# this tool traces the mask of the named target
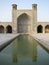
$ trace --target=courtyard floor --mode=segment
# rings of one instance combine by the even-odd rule
[[[36,34],[32,35],[38,42],[49,50],[49,33],[45,33],[47,34]]]
[[[8,44],[18,36],[20,34],[0,34],[0,50],[5,46]]]
[[[33,34],[32,36],[40,43],[44,46],[49,50],[49,34],[48,33],[46,34]],[[12,39],[18,36],[18,34],[0,34],[0,47],[4,44],[11,39]]]

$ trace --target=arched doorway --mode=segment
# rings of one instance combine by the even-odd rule
[[[4,26],[0,25],[0,33],[4,33]]]
[[[5,33],[12,33],[12,26],[8,25],[6,28],[7,32]]]
[[[45,33],[49,33],[49,25],[48,25],[46,26],[45,27]]]
[[[43,32],[43,28],[42,25],[39,25],[37,28],[37,33],[42,33]]]
[[[24,13],[18,17],[17,22],[17,32],[20,33],[28,33],[30,31],[30,27],[29,23],[30,21],[29,16],[25,13]]]

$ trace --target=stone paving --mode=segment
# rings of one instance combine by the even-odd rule
[[[0,34],[0,44],[1,46],[2,42],[4,42],[13,38],[17,36],[19,34]]]
[[[46,34],[33,34],[32,36],[37,40],[49,50],[49,34],[48,33]],[[0,34],[0,48],[2,44],[3,46],[3,44],[11,39],[12,39],[19,35],[20,34]]]
[[[33,34],[32,36],[44,46],[49,50],[49,33],[45,33],[47,34]]]

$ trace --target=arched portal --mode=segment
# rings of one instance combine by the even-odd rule
[[[4,26],[0,25],[0,33],[4,33]]]
[[[17,22],[17,32],[20,33],[26,33],[30,32],[30,26],[29,22],[30,22],[29,16],[25,13],[24,13],[18,17]]]
[[[39,25],[37,28],[37,33],[42,33],[43,32],[43,28],[42,25]]]
[[[12,26],[8,25],[6,28],[7,32],[8,33],[12,33]]]
[[[46,26],[45,27],[45,33],[49,33],[49,25],[48,25]]]

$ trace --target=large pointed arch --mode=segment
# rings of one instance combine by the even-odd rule
[[[30,30],[30,25],[29,24],[30,20],[29,15],[28,15],[25,13],[24,13],[20,15],[17,20],[17,32],[20,33],[28,33]]]

